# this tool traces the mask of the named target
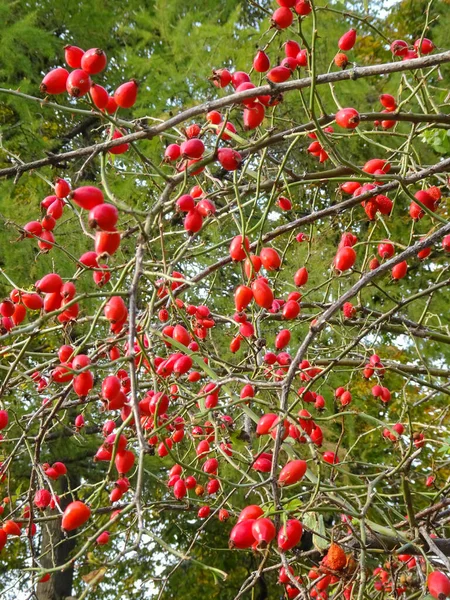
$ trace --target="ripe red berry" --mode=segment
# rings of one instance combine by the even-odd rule
[[[63,93],[66,91],[66,86],[69,75],[69,73],[66,69],[62,68],[56,68],[48,73],[43,79],[40,88],[41,93],[46,94],[55,95]]]
[[[181,154],[183,158],[196,159],[201,158],[205,150],[205,147],[203,141],[197,138],[192,138],[194,139],[189,139],[182,143],[180,147]]]
[[[360,117],[358,112],[353,108],[345,108],[338,111],[335,116],[336,123],[340,126],[347,129],[353,129],[357,127],[360,121]]]
[[[89,212],[88,223],[91,228],[98,228],[107,231],[114,231],[118,218],[118,209],[112,204],[103,203],[97,205]]]
[[[63,285],[63,281],[59,275],[55,273],[50,274],[46,275],[40,280],[36,282],[35,286],[37,290],[43,293],[52,293],[59,292]]]
[[[380,102],[382,106],[391,111],[396,109],[396,102],[394,97],[390,94],[383,94],[381,95],[380,96]]]
[[[60,178],[58,178],[55,183],[55,194],[57,198],[61,199],[66,198],[69,194],[71,190],[69,183],[65,180]]]
[[[302,536],[303,529],[301,523],[296,519],[289,519],[280,529],[278,533],[278,547],[284,552],[289,550],[295,547],[299,543]]]
[[[402,261],[393,267],[391,272],[392,274],[393,279],[398,280],[404,278],[407,272],[408,266],[406,262],[407,261]]]
[[[81,69],[76,69],[70,73],[67,79],[66,83],[66,87],[68,94],[74,97],[78,98],[83,96],[88,93],[91,87],[92,83],[88,73]]]
[[[0,430],[2,430],[6,428],[8,424],[9,420],[9,417],[7,411],[3,410],[0,410]]]
[[[428,575],[427,583],[428,589],[431,595],[438,600],[445,600],[450,594],[450,581],[448,577],[443,572],[439,571],[433,571]]]
[[[296,58],[298,54],[301,50],[300,44],[297,42],[293,40],[288,40],[284,45],[285,56],[297,59]]]
[[[345,271],[351,269],[355,263],[356,259],[356,252],[352,247],[348,246],[343,246],[337,253],[334,260],[334,264],[337,270],[341,271]]]
[[[274,299],[272,290],[266,282],[261,278],[257,278],[251,285],[251,290],[252,290],[255,302],[260,306],[267,309],[271,308]]]
[[[213,75],[211,79],[216,87],[221,88],[225,87],[230,84],[232,80],[232,76],[227,69],[219,69],[213,71]]]
[[[65,510],[63,515],[61,527],[66,531],[71,531],[76,529],[81,526],[89,519],[91,512],[87,505],[80,501],[74,501],[69,504]]]
[[[245,109],[243,115],[244,128],[247,130],[252,130],[257,128],[263,122],[265,115],[265,109],[263,105],[259,103],[254,103],[252,106]]]
[[[252,526],[252,533],[254,538],[258,544],[258,546],[263,548],[267,546],[275,537],[276,533],[276,529],[274,524],[272,520],[268,518],[260,518],[253,521]]]
[[[392,243],[391,243],[387,241],[380,243],[377,248],[379,256],[384,259],[388,259],[392,257],[395,253],[395,249]]]
[[[67,45],[64,47],[65,55],[65,60],[68,66],[73,69],[77,69],[81,68],[81,59],[84,54],[84,50],[76,46]]]
[[[302,479],[306,472],[307,466],[306,462],[302,460],[293,460],[286,464],[281,471],[278,480],[278,486],[292,485],[298,482]]]
[[[106,255],[111,256],[116,252],[120,245],[121,239],[121,234],[117,231],[112,230],[110,231],[97,231],[95,235],[95,250],[98,256],[101,257]]]
[[[302,267],[295,273],[294,278],[294,282],[297,287],[300,287],[306,284],[308,280],[308,272],[306,268],[307,267]]]
[[[181,155],[181,149],[179,145],[177,144],[170,144],[166,149],[164,154],[164,158],[165,162],[173,162],[177,161],[180,157]]]
[[[442,246],[445,252],[450,252],[450,235],[446,235],[443,239],[442,242]]]
[[[288,27],[292,24],[293,20],[293,13],[289,8],[285,7],[281,7],[276,9],[272,16],[271,21],[273,27],[280,29],[284,29]]]
[[[253,61],[253,67],[257,73],[263,73],[267,71],[270,67],[270,60],[267,54],[263,50],[259,50],[256,55]]]
[[[138,85],[136,80],[132,80],[123,84],[117,88],[114,94],[114,99],[117,105],[122,108],[131,108],[135,104],[137,96]]]
[[[435,48],[435,47],[434,43],[430,40],[426,38],[423,38],[422,41],[419,39],[414,42],[414,47],[416,51],[420,51],[421,54],[426,55],[432,52]]]
[[[86,210],[91,210],[96,206],[104,202],[104,198],[103,194],[101,190],[93,186],[83,186],[72,191],[71,198],[77,205]]]
[[[107,59],[106,55],[103,50],[97,48],[93,48],[86,51],[83,55],[81,59],[81,67],[84,71],[90,75],[94,75],[99,73],[105,69],[107,63]]]
[[[260,257],[261,261],[264,268],[269,271],[275,271],[279,269],[281,265],[281,258],[276,250],[272,248],[268,247],[261,248]]]
[[[403,40],[396,40],[391,44],[390,49],[391,51],[394,56],[400,56],[402,57],[406,55],[408,51],[408,44]]]
[[[237,523],[231,531],[229,541],[229,546],[232,550],[234,548],[241,549],[245,549],[251,547],[255,541],[252,529],[255,522],[255,519],[250,518]]]
[[[38,221],[32,221],[28,223],[24,226],[25,233],[26,231],[25,237],[30,238],[37,237],[35,236],[40,237],[40,236],[42,232],[42,226],[40,222]]]
[[[291,77],[292,73],[291,69],[284,66],[279,66],[273,68],[268,72],[267,77],[268,80],[274,83],[282,83],[286,81]]]
[[[220,148],[217,153],[218,160],[223,168],[227,171],[232,171],[236,170],[240,167],[242,160],[241,154],[235,150],[228,148]]]
[[[312,9],[312,7],[309,0],[298,0],[295,6],[295,10],[299,15],[304,16],[305,16],[311,13]]]
[[[188,211],[184,220],[184,229],[191,235],[200,231],[202,227],[203,223],[203,218],[200,212],[196,208],[192,208],[194,209]]]
[[[338,46],[340,50],[347,51],[351,50],[353,48],[356,41],[356,31],[355,29],[351,29],[347,32],[339,39]]]

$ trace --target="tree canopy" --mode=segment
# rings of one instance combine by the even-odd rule
[[[0,65],[0,299],[0,519],[1,598],[192,599],[207,596],[221,600],[402,598],[450,598],[450,536],[448,532],[450,323],[448,311],[450,119],[448,107],[450,3],[428,0],[325,2],[321,0],[148,2],[0,2],[2,22]],[[65,85],[84,64],[88,82],[78,79],[68,95]],[[95,65],[106,56],[107,66],[96,73]]]

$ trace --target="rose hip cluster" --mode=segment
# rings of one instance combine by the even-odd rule
[[[134,105],[137,97],[138,83],[134,80],[124,83],[117,88],[113,95],[109,95],[105,88],[91,80],[91,76],[99,74],[106,68],[107,60],[105,52],[97,47],[85,51],[75,46],[67,45],[65,49],[65,60],[68,66],[74,70],[69,73],[67,69],[60,67],[52,70],[44,77],[40,87],[41,93],[49,95],[58,95],[66,92],[73,98],[80,98],[89,93],[94,106],[100,110],[105,110],[111,115],[119,108],[129,109]]]

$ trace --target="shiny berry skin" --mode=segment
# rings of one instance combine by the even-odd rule
[[[114,94],[114,99],[117,105],[122,108],[131,108],[135,104],[137,97],[138,85],[136,80],[132,80],[123,84],[117,88]]]
[[[343,35],[340,39],[338,43],[338,46],[340,50],[347,51],[351,50],[353,48],[356,41],[356,31],[355,29],[351,29]]]
[[[288,80],[292,76],[292,71],[288,68],[283,66],[279,66],[273,68],[268,72],[267,77],[268,80],[274,83],[282,83]]]
[[[267,309],[271,308],[274,299],[272,290],[269,286],[262,278],[257,278],[251,285],[251,290],[252,290],[255,302],[260,306]]]
[[[66,531],[71,531],[76,529],[83,525],[89,518],[91,514],[91,511],[87,505],[80,501],[74,501],[68,505],[64,512],[61,527]]]
[[[428,589],[431,595],[438,600],[445,600],[450,594],[450,581],[448,577],[443,572],[439,571],[433,571],[428,575],[427,584]]]
[[[181,149],[179,145],[177,144],[170,144],[166,149],[164,154],[164,158],[165,162],[174,162],[178,160],[180,158],[181,154]]]
[[[213,110],[213,111],[208,112],[206,116],[206,120],[210,123],[215,125],[219,125],[222,121],[222,115],[217,111]]]
[[[339,462],[339,460],[335,453],[330,451],[325,451],[322,457],[324,461],[330,464],[338,464]]]
[[[414,47],[416,51],[420,51],[421,54],[424,55],[430,54],[435,48],[435,47],[434,43],[430,40],[426,38],[423,38],[422,41],[419,39],[414,42]]]
[[[7,411],[3,410],[1,410],[0,413],[0,430],[2,430],[6,428],[8,424],[9,419]]]
[[[46,214],[43,218],[41,223],[44,230],[51,231],[55,228],[56,224],[56,220],[51,216]]]
[[[298,1],[295,6],[295,10],[298,14],[302,16],[306,16],[311,13],[312,9],[312,7],[309,0],[298,0]]]
[[[252,130],[257,128],[263,121],[265,117],[265,109],[263,105],[259,103],[254,103],[252,106],[245,109],[243,114],[243,118],[244,126],[245,130]]]
[[[40,237],[43,228],[42,227],[41,223],[38,221],[31,221],[24,226],[25,233],[25,237],[30,238],[36,237],[34,236]]]
[[[78,98],[83,96],[88,93],[91,87],[92,83],[88,73],[81,69],[76,69],[70,73],[67,79],[66,86],[67,91],[72,97]]]
[[[85,52],[80,48],[76,46],[67,45],[64,47],[65,55],[65,60],[67,65],[73,69],[77,69],[81,68],[81,59]]]
[[[114,98],[115,97],[110,96],[108,100],[108,102],[105,109],[108,114],[113,114],[117,111],[118,107],[118,106]]]
[[[287,301],[284,305],[282,309],[282,314],[284,319],[289,320],[295,319],[299,315],[300,311],[300,306],[298,302],[292,299]]]
[[[249,239],[246,236],[243,241],[241,234],[234,237],[230,245],[229,252],[231,257],[233,261],[241,261],[245,260],[247,256],[246,252],[249,253],[250,247]]]
[[[281,471],[278,480],[278,486],[292,485],[298,482],[302,479],[306,472],[307,466],[306,462],[302,460],[293,460],[286,464]]]
[[[276,533],[276,529],[274,524],[271,519],[267,518],[259,518],[254,521],[252,525],[252,532],[254,539],[258,542],[258,546],[263,548],[267,546],[275,537]]]
[[[107,58],[105,53],[101,49],[93,48],[86,51],[83,55],[81,59],[81,67],[84,71],[90,75],[94,75],[99,73],[105,69],[107,62]]]
[[[447,235],[443,238],[442,243],[442,248],[443,248],[445,252],[450,252],[450,235]]]
[[[72,199],[77,205],[86,210],[92,210],[96,206],[104,202],[104,197],[102,192],[100,189],[93,186],[85,186],[74,189],[71,195]]]
[[[120,245],[121,239],[121,234],[117,231],[112,230],[110,231],[97,231],[95,235],[95,250],[98,256],[101,257],[106,255],[111,256],[116,252]]]
[[[205,147],[203,141],[197,138],[193,138],[185,141],[181,144],[180,148],[181,154],[183,158],[196,159],[201,158],[205,150]]]
[[[273,27],[280,29],[284,29],[288,27],[292,24],[293,20],[293,13],[289,8],[285,7],[279,7],[273,14],[271,20]]]
[[[336,123],[340,126],[347,129],[353,129],[357,127],[360,121],[360,117],[358,112],[353,108],[345,108],[338,111],[335,116]]]
[[[339,250],[335,257],[334,262],[336,269],[342,272],[351,269],[355,263],[356,259],[356,252],[352,247],[346,246]]]
[[[296,519],[289,519],[280,529],[278,533],[278,547],[283,551],[287,551],[295,547],[299,543],[302,536],[303,530],[301,523]]]
[[[299,43],[293,40],[288,40],[284,45],[285,56],[288,57],[292,58],[296,58],[298,54],[301,50]]]
[[[109,95],[106,89],[102,86],[93,82],[90,89],[90,93],[92,100],[94,104],[99,110],[103,110],[107,107],[109,100]]]
[[[88,220],[89,226],[92,228],[98,228],[107,231],[114,231],[118,218],[118,210],[113,204],[101,203],[90,210]]]
[[[263,50],[259,50],[256,55],[253,61],[253,67],[255,71],[259,73],[263,73],[267,71],[270,67],[270,60],[267,54]]]
[[[71,190],[69,183],[65,180],[61,178],[58,178],[55,183],[55,194],[57,198],[61,199],[66,198],[69,194]]]
[[[205,519],[208,517],[211,511],[210,507],[208,506],[204,506],[200,507],[197,514],[198,514],[198,518]]]
[[[241,285],[236,288],[234,296],[236,310],[239,312],[243,311],[250,303],[253,299],[253,293],[251,289],[247,286]]]
[[[408,44],[403,40],[396,40],[391,44],[390,49],[393,55],[396,56],[402,57],[406,55],[408,51]]]
[[[393,267],[391,272],[393,279],[397,280],[401,279],[405,277],[407,272],[408,266],[406,261],[402,261]]]
[[[219,162],[223,168],[227,171],[232,171],[236,170],[240,167],[242,160],[241,154],[235,150],[228,148],[220,148],[217,152],[217,157]]]
[[[386,259],[392,258],[392,257],[395,253],[395,249],[392,243],[386,241],[379,244],[378,245],[377,249],[378,253],[381,258]]]
[[[282,329],[277,335],[275,341],[275,347],[278,351],[286,347],[289,343],[291,338],[291,334],[289,330],[287,329]]]
[[[108,544],[110,540],[110,536],[109,532],[105,531],[104,531],[97,537],[96,542],[100,546]]]
[[[69,73],[66,69],[62,68],[56,68],[48,73],[43,79],[40,88],[41,93],[45,94],[56,95],[60,94],[65,92]]]
[[[203,223],[203,218],[200,212],[195,208],[187,212],[184,222],[184,229],[191,235],[200,231],[202,227]]]
[[[212,80],[215,86],[219,88],[223,88],[230,84],[232,80],[232,76],[227,69],[219,69],[213,71],[213,75]]]
[[[239,549],[243,549],[250,548],[254,544],[255,540],[252,529],[255,522],[255,518],[250,518],[239,522],[234,526],[230,533],[229,546],[231,549],[235,548]]]

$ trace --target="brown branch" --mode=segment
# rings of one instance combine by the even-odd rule
[[[400,182],[394,181],[377,187],[373,190],[318,211],[314,212],[276,228],[262,236],[261,243],[265,244],[283,234],[312,223],[329,216],[338,214],[378,194],[382,194],[396,189],[400,186]],[[446,159],[434,165],[405,177],[402,179],[402,183],[407,185],[415,183],[430,176],[440,172],[444,172],[450,168],[450,159]],[[198,283],[214,272],[232,262],[231,256],[226,256],[191,278],[191,283]],[[182,284],[171,293],[176,296],[187,290],[191,286],[188,284]],[[387,262],[378,269],[369,274],[371,279],[380,273],[384,272],[391,267],[385,268]],[[418,250],[428,247],[434,243],[430,237],[420,243],[423,245]],[[166,300],[162,299],[156,303],[156,307],[162,306]],[[250,250],[253,251],[257,246],[257,242],[250,244]],[[271,186],[275,182],[270,182]],[[264,188],[264,183],[260,188]],[[398,263],[392,263],[393,266]],[[411,252],[411,256],[415,253]],[[390,263],[395,259],[391,259]]]
[[[210,111],[224,108],[241,102],[246,99],[264,95],[278,95],[282,93],[311,87],[312,78],[308,77],[277,84],[260,86],[243,92],[235,93],[213,101],[203,103],[184,111],[162,123],[124,136],[118,139],[82,148],[58,155],[7,168],[0,170],[0,177],[7,177],[19,175],[27,171],[75,159],[97,152],[102,152],[121,144],[129,143],[144,139],[151,139],[187,120]],[[315,85],[331,83],[348,80],[355,80],[361,78],[419,69],[442,64],[450,61],[450,51],[411,60],[387,63],[365,67],[356,67],[350,70],[319,75],[315,81]],[[10,91],[0,89],[0,92],[8,93]]]

